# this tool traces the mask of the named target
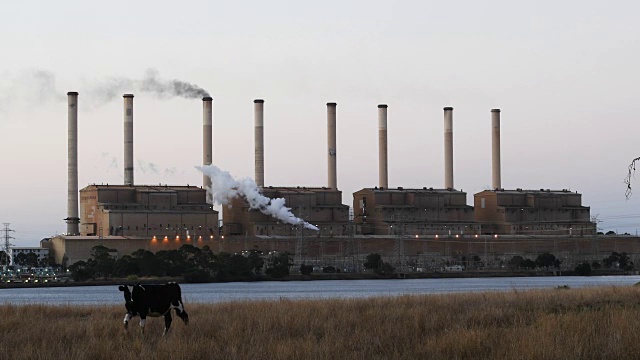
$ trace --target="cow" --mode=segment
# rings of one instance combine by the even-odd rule
[[[188,325],[189,319],[188,315],[185,310],[181,297],[181,291],[180,287],[177,283],[172,282],[162,285],[123,285],[119,286],[119,290],[124,292],[125,304],[127,312],[124,318],[124,326],[127,331],[129,320],[136,316],[140,316],[140,324],[141,332],[144,333],[144,329],[147,316],[155,317],[164,316],[165,320],[165,327],[163,335],[167,334],[170,328],[172,322],[171,309],[175,309],[176,314]]]

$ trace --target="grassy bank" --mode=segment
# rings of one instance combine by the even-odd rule
[[[3,346],[0,359],[105,359],[141,358],[162,359],[605,359],[637,359],[640,352],[640,343],[637,339],[640,332],[640,290],[637,286],[623,288],[563,289],[523,292],[413,296],[359,300],[251,302],[218,304],[185,304],[192,320],[188,328],[174,316],[173,332],[167,337],[161,338],[163,322],[160,317],[147,321],[147,332],[141,336],[135,319],[128,334],[123,331],[124,306],[85,307],[0,305],[0,334]]]

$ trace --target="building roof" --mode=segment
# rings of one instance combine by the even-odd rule
[[[192,185],[164,185],[160,184],[156,185],[131,185],[133,186],[118,184],[91,184],[82,189],[83,190],[92,188],[103,189],[134,189],[137,191],[147,191],[151,192],[170,191],[174,191],[178,190],[183,191],[204,191],[203,187]]]
[[[376,187],[372,188],[364,188],[356,192],[368,191],[381,192],[404,192],[427,193],[456,193],[460,194],[465,192],[461,190],[451,189],[440,189],[429,187],[430,188],[425,187],[421,188],[406,188],[402,187],[392,188],[381,188]]]
[[[341,190],[337,190],[326,187],[294,187],[272,186],[266,186],[261,189],[266,192],[271,191],[277,191],[283,193],[302,193],[300,194],[308,193],[327,192],[327,193],[331,192],[335,193],[336,192],[341,192]]]
[[[515,189],[505,189],[489,190],[485,190],[479,193],[490,192],[500,194],[546,194],[567,195],[573,194],[576,195],[580,195],[576,190],[576,192],[566,189],[559,190],[545,189],[522,189],[519,188]]]

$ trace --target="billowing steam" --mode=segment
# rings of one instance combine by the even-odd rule
[[[117,78],[112,78],[102,81],[92,82],[87,85],[89,94],[103,103],[110,101],[128,92],[137,93],[149,93],[159,98],[164,99],[175,97],[180,97],[190,99],[197,99],[210,96],[208,92],[202,88],[194,84],[175,79],[171,80],[161,78],[158,71],[154,69],[148,69],[142,79]]]
[[[259,188],[253,179],[245,178],[237,180],[232,177],[229,172],[220,169],[214,165],[196,166],[196,168],[206,175],[210,177],[212,184],[211,188],[206,190],[212,195],[214,203],[224,205],[228,204],[231,199],[241,196],[247,200],[251,209],[257,209],[263,213],[276,218],[286,223],[297,225],[302,223],[306,229],[319,230],[316,226],[312,225],[297,217],[285,205],[285,199],[281,198],[272,199],[265,196],[260,192]]]

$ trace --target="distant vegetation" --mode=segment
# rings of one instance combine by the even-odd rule
[[[9,359],[128,359],[133,357],[144,359],[282,359],[614,359],[618,360],[637,359],[640,349],[637,335],[640,331],[640,308],[637,304],[640,286],[585,289],[560,288],[525,292],[476,293],[345,300],[292,301],[288,300],[213,304],[185,304],[191,320],[188,326],[174,322],[171,332],[165,339],[161,335],[164,322],[160,317],[147,319],[146,332],[142,337],[137,326],[131,326],[128,335],[123,328],[124,306],[80,306],[0,305],[0,332],[4,334],[2,357]]]
[[[90,259],[77,262],[68,267],[73,280],[80,281],[97,279],[155,277],[182,277],[187,282],[235,281],[269,277],[279,279],[288,276],[293,268],[292,254],[275,252],[265,253],[257,249],[232,254],[223,252],[215,254],[207,245],[201,248],[190,245],[184,245],[176,250],[165,250],[154,253],[141,249],[117,259],[111,256],[108,248],[101,246],[93,247]],[[628,254],[613,252],[601,261],[582,261],[573,269],[576,275],[589,275],[601,268],[628,271],[635,268]],[[562,261],[552,254],[545,252],[532,259],[514,255],[504,266],[505,270],[517,271],[546,270],[560,269]],[[383,261],[381,254],[373,253],[368,255],[362,265],[366,271],[383,276],[393,274],[397,271],[390,263]],[[302,264],[295,271],[307,276],[315,271],[325,273],[339,273],[342,269],[331,266],[316,268],[308,264]],[[462,265],[468,269],[482,269],[484,265],[479,256],[473,256],[451,265]],[[451,262],[445,262],[448,267]]]

